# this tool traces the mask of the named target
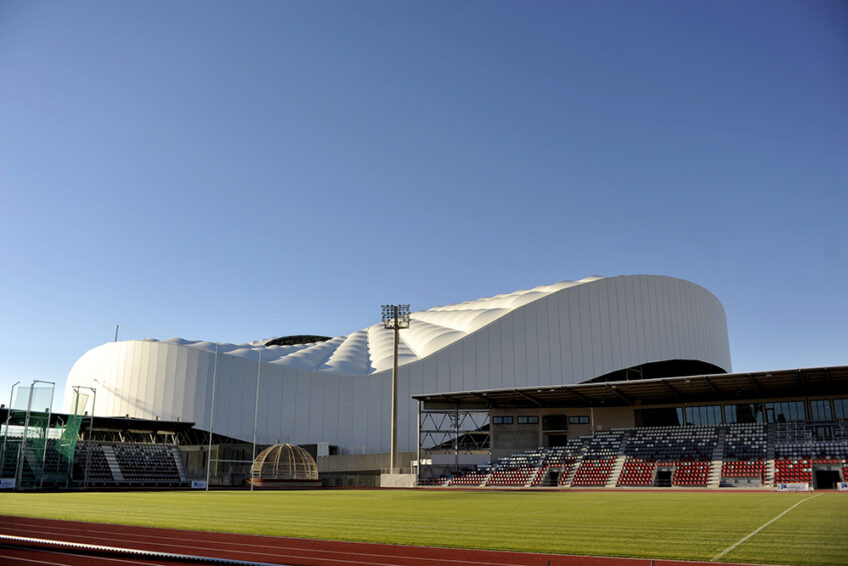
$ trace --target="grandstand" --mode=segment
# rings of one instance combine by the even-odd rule
[[[848,445],[848,366],[734,374],[720,374],[594,382],[554,387],[470,391],[417,396],[421,421],[419,457],[422,485],[473,486],[573,487],[774,488],[787,483],[825,489],[846,481]],[[470,414],[488,414],[489,420],[472,432],[479,438],[473,447],[461,441],[469,431],[450,428]],[[490,456],[485,476],[481,477],[480,454]],[[445,414],[453,418],[439,420]]]
[[[191,429],[192,423],[154,421],[142,421],[124,418],[100,418],[94,427],[89,419],[76,420],[72,442],[67,441],[66,423],[74,422],[73,415],[53,413],[36,428],[30,425],[25,436],[22,423],[15,424],[10,411],[4,407],[0,412],[0,421],[12,423],[3,427],[1,478],[18,478],[19,488],[60,489],[76,489],[183,488],[189,486],[190,481],[177,440],[180,433]],[[46,442],[33,442],[34,435],[36,439],[46,438]]]
[[[832,489],[836,483],[848,481],[848,420],[841,420],[833,429],[832,437],[818,438],[813,435],[817,425],[800,424],[736,424],[725,426],[697,426],[621,428],[571,440],[566,446],[533,449],[498,459],[494,462],[434,477],[422,478],[420,485],[454,487],[542,487],[649,488],[653,487],[717,489],[729,487],[760,488],[772,489],[785,483],[802,483],[816,489]]]

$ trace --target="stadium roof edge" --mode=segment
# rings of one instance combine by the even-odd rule
[[[611,407],[668,404],[742,401],[753,399],[848,394],[848,365],[722,374],[710,374],[622,381],[597,382],[568,385],[554,385],[412,395],[411,397],[429,408],[448,407],[531,408],[580,407]]]

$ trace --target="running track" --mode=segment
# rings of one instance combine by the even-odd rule
[[[496,565],[519,566],[704,566],[715,563],[561,555],[406,546],[204,532],[0,516],[0,535],[138,550],[143,551],[204,557],[208,559],[166,558],[112,550],[78,549],[41,542],[29,543],[0,540],[0,564],[14,566],[64,565],[74,566],[110,566],[196,564],[225,563],[215,559],[255,563],[300,566],[489,566]]]

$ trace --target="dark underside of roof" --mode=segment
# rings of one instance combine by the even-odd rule
[[[572,385],[473,391],[414,395],[414,399],[422,401],[424,409],[454,408],[524,408],[603,407],[720,402],[728,402],[770,398],[778,399],[848,394],[848,366],[837,366],[748,373],[718,374],[577,384]]]
[[[93,418],[94,430],[102,430],[128,432],[172,433],[176,434],[190,430],[194,426],[194,422],[152,420],[123,417],[109,417],[97,416]],[[69,415],[64,413],[50,413],[50,427],[62,426],[69,421]],[[9,425],[24,425],[25,411],[14,410]],[[80,423],[80,431],[85,432],[91,427],[92,419],[87,414]],[[9,416],[7,408],[0,408],[0,423],[5,424]]]
[[[286,346],[329,341],[330,337],[314,335],[294,335],[290,336],[280,337],[272,339],[265,343],[265,346]]]

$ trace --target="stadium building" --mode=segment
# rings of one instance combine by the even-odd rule
[[[621,485],[766,486],[797,477],[822,485],[845,480],[848,450],[848,367],[733,374],[725,313],[720,301],[706,289],[684,280],[661,276],[633,275],[565,282],[411,313],[409,328],[400,331],[398,433],[401,469],[414,472],[423,484],[478,486],[610,486]],[[285,442],[306,447],[316,459],[321,477],[328,485],[374,485],[389,466],[393,331],[377,323],[344,337],[287,336],[240,344],[220,344],[176,338],[110,342],[86,352],[73,367],[66,382],[65,412],[73,415],[80,387],[97,393],[88,438],[111,434],[119,442],[140,430],[159,431],[181,449],[181,479],[202,478],[213,446],[213,483],[238,486],[256,449]],[[813,477],[812,451],[803,442],[832,442],[818,467],[820,482]],[[780,448],[809,475],[780,474]],[[725,462],[761,462],[734,466]]]

